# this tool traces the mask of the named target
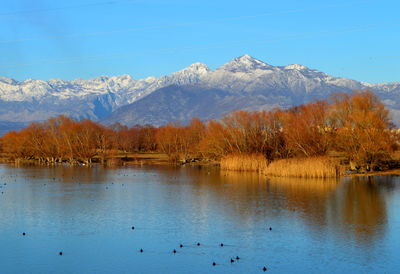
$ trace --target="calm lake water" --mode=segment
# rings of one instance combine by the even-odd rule
[[[335,180],[266,179],[255,174],[228,173],[217,170],[190,168],[146,167],[133,167],[116,169],[59,167],[55,168],[15,168],[0,164],[0,264],[0,273],[262,273],[265,265],[270,273],[400,273],[400,177],[392,176]],[[229,259],[239,257],[238,261],[231,263]]]

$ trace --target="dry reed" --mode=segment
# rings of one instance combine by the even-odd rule
[[[260,172],[264,170],[267,166],[267,161],[265,157],[261,154],[229,154],[221,159],[220,165],[222,170],[241,171],[253,171]]]
[[[264,174],[271,176],[284,177],[293,177],[316,178],[323,178],[340,177],[341,169],[339,161],[335,159],[327,157],[311,157],[309,158],[294,158],[277,160],[270,163],[264,170]]]

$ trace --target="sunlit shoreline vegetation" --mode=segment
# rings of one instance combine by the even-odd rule
[[[221,158],[220,163],[221,169],[225,170],[238,171],[246,171],[261,172],[267,168],[268,164],[267,160],[263,154],[258,153],[258,154],[255,153],[251,154],[230,154],[225,156]]]
[[[344,173],[343,167],[340,165],[340,161],[335,158],[324,156],[316,156],[318,157],[298,158],[281,159],[271,162],[263,171],[263,173],[268,176],[281,177],[291,177],[314,178],[334,178],[339,176]]]
[[[371,91],[356,91],[352,93],[338,93],[323,101],[317,101],[285,110],[279,109],[268,111],[236,111],[218,120],[203,122],[195,118],[187,125],[173,123],[157,128],[150,126],[137,126],[130,128],[117,124],[107,127],[89,120],[76,121],[63,115],[43,122],[33,123],[23,130],[10,132],[0,139],[0,147],[3,157],[15,162],[28,160],[44,164],[62,163],[91,165],[94,161],[108,165],[119,164],[122,159],[116,159],[116,155],[135,153],[165,153],[171,162],[184,164],[201,161],[218,162],[225,170],[256,171],[273,176],[324,177],[336,177],[344,173],[344,164],[349,169],[365,172],[393,167],[392,155],[399,147],[399,131],[394,129],[388,111],[377,97]],[[328,155],[333,152],[340,156],[333,158]]]

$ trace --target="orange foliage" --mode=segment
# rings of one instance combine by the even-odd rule
[[[205,130],[205,125],[198,119],[194,118],[188,126],[184,127],[178,125],[170,124],[167,125],[158,129],[156,135],[157,143],[161,151],[167,154],[171,160],[176,161],[180,161],[185,162],[190,159],[196,158],[199,151],[198,147],[200,142],[203,138]]]
[[[131,128],[118,124],[106,127],[89,120],[77,121],[64,116],[59,116],[40,123],[34,123],[19,132],[10,132],[0,139],[1,149],[12,158],[31,158],[46,162],[75,161],[90,163],[94,156],[103,160],[109,156],[110,151],[137,152],[160,151],[166,153],[172,161],[188,162],[197,159],[220,159],[227,155],[235,155],[236,159],[246,155],[262,155],[268,162],[283,158],[325,156],[329,150],[335,150],[344,154],[350,160],[371,169],[379,161],[387,158],[398,140],[398,135],[392,134],[389,113],[376,95],[368,91],[360,91],[350,94],[336,94],[328,101],[319,101],[285,110],[261,111],[255,112],[239,111],[231,113],[220,120],[215,120],[205,123],[195,118],[187,125],[169,124],[159,128],[148,126],[136,126]]]
[[[331,141],[332,129],[329,123],[327,112],[328,105],[327,102],[318,101],[317,102],[295,107],[286,112],[281,115],[283,120],[284,128],[283,128],[287,149],[292,155],[300,157],[308,157],[322,155],[326,154],[329,148],[329,142]]]
[[[224,117],[221,122],[211,121],[208,125],[205,135],[200,147],[205,153],[216,159],[228,154],[245,154],[260,153],[266,156],[269,161],[277,157],[281,157],[286,154],[282,132],[278,112],[254,112],[238,111]]]
[[[359,166],[363,166],[367,169],[371,169],[381,160],[390,158],[389,154],[394,146],[394,142],[393,137],[389,129],[393,126],[390,121],[389,112],[380,101],[378,97],[369,91],[359,91],[352,94],[338,94],[334,96],[330,111],[332,122],[337,129],[335,136],[335,142],[331,145],[339,151],[345,153],[349,160],[354,162]]]

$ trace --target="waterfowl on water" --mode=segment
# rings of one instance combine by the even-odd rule
[[[211,264],[214,266],[216,266],[216,263],[214,262]]]
[[[235,262],[235,260],[231,258],[230,261],[231,263]]]
[[[140,253],[143,253],[144,250],[142,249],[140,249]]]
[[[269,227],[269,230],[272,231],[272,229],[273,228]]]
[[[267,268],[264,266],[262,270],[265,272],[266,270],[267,272]]]
[[[178,252],[174,249],[173,252],[174,254]]]
[[[130,228],[133,230],[136,228],[133,226]]]
[[[222,247],[225,245],[222,243],[219,245]]]
[[[200,243],[198,241],[197,246],[200,246]]]
[[[21,234],[24,236],[27,234],[24,232]]]
[[[183,244],[180,244],[180,248],[183,248]]]
[[[62,256],[63,254],[63,252],[59,252],[59,255]]]
[[[241,258],[238,256],[236,256],[236,260],[239,260]]]

